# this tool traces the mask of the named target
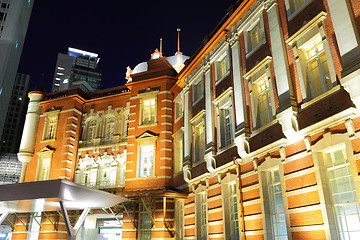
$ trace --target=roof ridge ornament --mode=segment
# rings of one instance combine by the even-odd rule
[[[177,50],[177,51],[175,55],[182,54],[182,52],[180,50],[180,33],[181,29],[179,28],[177,29],[178,35]]]

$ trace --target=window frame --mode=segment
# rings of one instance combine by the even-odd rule
[[[285,5],[287,14],[287,18],[289,22],[290,21],[307,7],[313,0],[303,0],[303,3],[300,5],[296,7],[293,2],[299,0],[285,0]]]
[[[245,39],[245,43],[246,59],[250,56],[262,46],[266,43],[266,36],[262,12],[260,9],[257,14],[247,21],[252,24],[247,25],[244,30]],[[251,34],[252,31],[257,27],[262,31],[258,32],[261,34],[257,44],[253,46],[253,40]]]
[[[234,125],[235,121],[233,103],[233,92],[232,87],[229,87],[228,89],[223,92],[220,96],[213,101],[213,103],[216,107],[217,115],[218,128],[217,128],[219,140],[218,138],[218,148],[219,150],[223,150],[229,147],[234,145],[235,133],[235,127]],[[222,139],[222,136],[225,136],[224,129],[223,117],[222,112],[225,108],[229,110],[229,117],[230,129],[229,134],[230,142],[226,144],[226,142],[224,143],[222,142],[227,140],[226,139]]]
[[[206,238],[204,239],[208,239],[209,230],[208,227],[208,213],[207,194],[207,190],[205,186],[201,185],[195,190],[195,223],[196,221],[195,228],[195,233],[196,239],[199,239],[204,240],[203,235],[202,235],[204,231],[202,230],[206,230]],[[204,224],[202,224],[202,221],[204,221]],[[201,201],[198,200],[200,199]]]
[[[305,108],[310,105],[327,96],[338,89],[337,78],[332,55],[329,44],[327,40],[326,29],[325,31],[324,21],[327,15],[325,12],[321,12],[316,16],[304,26],[297,32],[290,37],[286,42],[287,43],[292,46],[299,80],[302,99],[303,103],[302,102],[301,108]],[[320,41],[322,42],[325,55],[330,78],[331,85],[331,89],[329,89],[318,96],[315,97],[309,96],[307,88],[309,80],[308,75],[307,64],[307,60],[303,49],[308,49],[315,42]]]
[[[180,128],[177,132],[173,134],[174,156],[174,162],[175,160],[174,167],[174,171],[173,173],[174,175],[178,173],[182,172],[183,163],[184,157],[184,133],[183,128]],[[177,152],[178,148],[182,150],[180,152],[178,155]],[[179,146],[179,142],[181,142],[181,147]],[[181,159],[178,159],[179,158]]]
[[[49,180],[50,176],[52,161],[54,150],[49,148],[45,147],[37,153],[38,157],[36,172],[36,176],[35,177],[36,181],[44,181]],[[46,176],[42,173],[43,165],[45,160],[47,160],[48,161],[47,166],[47,171]],[[44,175],[44,177],[41,176]]]
[[[137,168],[136,173],[137,171],[136,177],[139,178],[151,178],[156,177],[156,171],[155,173],[156,167],[155,169],[156,163],[156,141],[158,136],[154,136],[146,132],[140,136],[136,139],[137,145]],[[153,155],[152,160],[152,168],[151,172],[152,174],[148,176],[142,176],[141,173],[142,173],[140,169],[143,165],[145,163],[141,162],[143,161],[141,151],[142,151],[142,147],[146,147],[144,146],[151,146]]]
[[[176,122],[183,117],[184,104],[184,100],[183,93],[179,93],[174,100],[174,117],[175,121],[173,122]],[[179,107],[180,105],[180,109],[179,111]]]
[[[55,141],[56,139],[56,135],[58,126],[60,110],[57,110],[53,109],[48,112],[44,113],[43,116],[45,116],[44,128],[43,132],[42,141]],[[50,133],[52,133],[53,134],[52,138],[49,138]],[[55,120],[55,123],[51,123],[51,120]],[[52,128],[49,127],[53,126],[52,127]]]
[[[197,104],[202,98],[203,100],[204,94],[204,75],[203,71],[200,70],[193,78],[192,83],[191,81],[192,93],[192,104],[193,106]],[[196,96],[195,86],[199,86],[197,87],[201,90],[198,91],[199,96]]]
[[[185,225],[184,208],[185,210],[184,200],[182,199],[175,199],[175,239],[181,240],[184,239],[185,233]]]
[[[157,100],[158,102],[158,95],[159,91],[158,90],[154,91],[154,90],[149,89],[145,92],[137,95],[140,97],[140,109],[139,122],[139,126],[147,126],[156,125],[157,123],[158,105]],[[144,105],[145,101],[149,101],[150,100],[154,100],[154,119],[153,123],[152,121],[147,123],[144,122]],[[151,105],[150,107],[150,113],[149,111],[150,117],[150,121],[151,119],[151,114],[152,116],[151,109]]]
[[[260,131],[266,128],[273,123],[276,118],[276,110],[274,88],[271,75],[270,65],[272,61],[272,57],[267,56],[259,63],[253,68],[244,75],[244,78],[248,81],[248,85],[250,94],[251,106],[252,119],[253,127],[253,135]],[[269,112],[269,104],[267,104],[268,111],[268,115],[271,114],[269,118],[269,122],[264,125],[258,122],[259,108],[259,97],[266,89],[260,93],[259,89],[259,85],[266,79],[268,81],[269,85],[267,89],[271,103],[271,112]]]
[[[196,166],[205,161],[204,155],[205,157],[206,143],[206,135],[205,116],[205,110],[200,111],[195,117],[193,117],[190,121],[192,128],[192,140],[193,138],[192,145],[192,161],[195,167]],[[201,159],[197,159],[195,153],[197,151],[195,151],[197,140],[197,130],[200,128],[202,128],[203,142],[202,147],[203,145],[203,153],[202,158],[200,155],[199,158]]]

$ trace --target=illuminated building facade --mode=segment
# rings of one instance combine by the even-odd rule
[[[75,87],[79,87],[81,89],[86,92],[92,92],[96,91],[100,89],[101,79],[102,75],[100,70],[98,68],[98,64],[100,60],[98,54],[85,51],[69,47],[67,55],[60,53],[58,55],[53,82],[52,88],[52,92],[60,91]]]
[[[236,2],[222,21],[194,55],[188,59],[181,71],[177,72],[169,58],[162,57],[161,52],[155,51],[149,61],[137,65],[133,70],[128,68],[126,85],[89,94],[74,89],[45,95],[35,91],[30,94],[31,115],[27,118],[22,142],[18,156],[23,165],[21,181],[35,181],[61,178],[91,187],[107,190],[135,200],[109,209],[94,210],[83,227],[83,239],[92,239],[91,234],[99,230],[101,218],[110,218],[112,211],[122,222],[122,239],[351,239],[360,239],[359,199],[360,193],[360,112],[360,78],[359,23],[360,7],[355,0],[306,0],[250,1]],[[41,237],[60,239],[62,225],[55,231],[48,218],[42,217]],[[17,224],[12,239],[24,239],[26,233],[23,226]]]

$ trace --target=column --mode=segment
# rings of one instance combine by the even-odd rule
[[[19,152],[17,155],[19,160],[22,164],[22,169],[19,181],[20,183],[24,181],[26,170],[27,164],[32,160],[34,153],[35,142],[38,129],[39,122],[41,111],[40,101],[41,101],[43,97],[43,92],[33,91],[28,94],[30,99],[26,116],[23,132],[21,140]]]
[[[191,178],[190,169],[191,171],[191,150],[190,152],[191,146],[191,137],[190,133],[191,128],[189,120],[190,112],[189,114],[190,106],[190,91],[189,87],[186,82],[186,85],[183,90],[184,94],[184,145],[183,143],[184,149],[183,172],[184,178],[184,179],[187,183]]]

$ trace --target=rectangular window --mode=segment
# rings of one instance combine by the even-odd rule
[[[221,148],[225,147],[233,143],[234,139],[232,127],[233,121],[232,123],[231,113],[232,109],[230,106],[226,106],[224,107],[219,109],[220,127],[220,148]]]
[[[143,125],[148,124],[155,123],[156,109],[156,102],[154,98],[152,99],[148,99],[143,101],[142,117],[142,123]]]
[[[350,164],[348,161],[347,156],[345,152],[345,148],[338,149],[326,152],[324,155],[331,195],[332,202],[337,224],[339,235],[340,233],[340,239],[360,239],[360,215],[359,206],[354,186],[353,178],[351,173]]]
[[[106,141],[108,141],[112,140],[114,134],[115,126],[115,118],[113,117],[109,117],[111,118],[107,118],[106,121],[105,138]]]
[[[55,139],[56,130],[57,126],[57,122],[58,118],[57,116],[55,117],[48,118],[47,117],[46,122],[47,120],[45,133],[44,140],[50,140]]]
[[[47,157],[40,157],[38,165],[37,181],[44,181],[49,179],[50,168],[51,158]]]
[[[196,194],[196,231],[197,229],[196,236],[197,236],[196,239],[199,240],[206,240],[207,238],[207,204],[206,193],[204,192],[200,192],[202,193]]]
[[[305,50],[306,60],[307,58],[306,64],[308,77],[307,90],[308,93],[311,98],[315,98],[326,92],[332,88],[331,80],[324,50],[322,40],[314,43],[309,48]]]
[[[175,102],[175,120],[179,119],[183,114],[182,98],[181,96],[180,96],[176,98],[174,102]]]
[[[258,104],[257,125],[259,126],[263,126],[272,121],[272,112],[270,96],[269,85],[269,80],[265,79],[258,84]]]
[[[177,240],[182,240],[184,237],[184,200],[180,199],[176,200],[175,201],[175,222],[176,220],[175,229],[175,235]]]
[[[150,216],[148,214],[144,206],[141,203],[140,207],[140,211],[139,218],[140,216],[139,227],[139,238],[137,239],[146,240],[150,240],[151,238],[152,221]]]
[[[90,122],[89,120],[88,127],[87,140],[89,140],[89,141],[96,138],[96,134],[97,124],[96,120],[91,120]]]
[[[180,129],[181,133],[177,133],[174,138],[174,147],[175,167],[174,172],[175,174],[181,171],[182,171],[183,159],[183,133]]]
[[[202,98],[203,94],[203,84],[202,77],[199,77],[199,79],[195,81],[193,85],[192,84],[193,98],[193,103],[195,103],[200,99]]]
[[[258,21],[258,23],[245,33],[247,33],[247,53],[251,52],[254,49],[265,41],[265,36],[263,28],[262,20],[261,16]]]
[[[233,183],[227,184],[227,192],[225,201],[227,201],[226,204],[227,204],[226,209],[227,209],[226,216],[226,222],[228,222],[230,226],[228,236],[229,234],[229,238],[226,239],[237,240],[239,239],[239,227],[238,208],[237,189],[236,184],[234,181]]]
[[[271,222],[272,227],[273,239],[278,240],[283,240],[287,239],[287,231],[285,215],[283,200],[282,189],[281,185],[280,178],[279,170],[276,170],[267,172],[267,182],[270,208]]]
[[[204,157],[205,145],[204,127],[202,123],[195,127],[194,128],[194,163],[202,161]]]
[[[228,72],[229,69],[228,58],[226,54],[224,54],[221,58],[216,61],[215,62],[216,77],[216,81],[218,81],[222,79]]]
[[[145,146],[140,146],[140,150],[139,167],[139,177],[148,177],[153,175],[153,171],[154,153],[154,145],[143,145]]]

